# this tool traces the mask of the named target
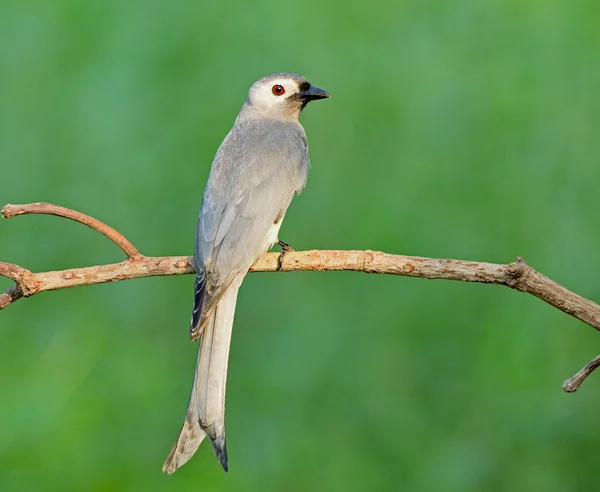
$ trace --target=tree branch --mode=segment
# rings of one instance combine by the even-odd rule
[[[563,390],[569,393],[577,391],[579,387],[582,383],[596,368],[600,366],[600,355],[591,361],[573,376],[567,380],[563,384]]]
[[[122,235],[114,229],[96,219],[82,213],[63,207],[43,202],[19,205],[12,205],[8,204],[2,208],[1,212],[2,218],[9,219],[19,215],[36,214],[54,215],[72,220],[81,223],[106,236],[124,251],[126,255],[130,258],[138,254],[138,250]]]
[[[278,263],[279,253],[267,253],[251,267],[250,272],[301,271],[324,271],[343,270],[434,279],[442,279],[503,285],[519,291],[528,293],[600,331],[600,309],[599,305],[572,292],[533,269],[521,257],[511,264],[495,264],[491,263],[394,255],[375,251],[339,251],[313,250],[287,253],[280,267]],[[84,224],[108,237],[124,251],[128,258],[120,263],[64,270],[35,273],[13,264],[0,262],[0,275],[10,278],[17,284],[0,295],[0,311],[23,297],[28,297],[40,292],[152,276],[189,274],[194,273],[193,258],[187,256],[145,257],[121,234],[96,219],[75,211],[46,203],[35,203],[24,205],[6,205],[2,210],[2,217],[9,218],[26,214],[45,214],[61,216]],[[565,391],[575,391],[581,383],[600,363],[600,355],[564,384]]]

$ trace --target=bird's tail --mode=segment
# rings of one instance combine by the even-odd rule
[[[179,436],[163,466],[163,471],[172,474],[192,457],[207,434],[210,439],[216,456],[225,471],[229,470],[225,436],[225,399],[228,359],[234,314],[239,287],[241,283],[240,279],[233,282],[227,289],[209,315],[202,334],[195,377],[184,424]]]

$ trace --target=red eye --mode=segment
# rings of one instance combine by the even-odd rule
[[[283,86],[279,85],[275,85],[272,87],[272,91],[274,95],[279,96],[283,95],[285,92],[285,90]]]

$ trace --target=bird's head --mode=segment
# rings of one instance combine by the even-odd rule
[[[298,117],[303,108],[311,101],[330,97],[328,92],[312,85],[300,75],[289,73],[277,73],[265,77],[254,83],[249,92],[247,103],[254,109],[267,116],[280,117],[293,119]]]

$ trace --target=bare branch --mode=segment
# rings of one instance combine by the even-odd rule
[[[577,391],[579,387],[582,383],[596,368],[600,366],[600,356],[597,356],[573,376],[567,380],[563,384],[563,390],[570,393]]]
[[[520,258],[509,264],[495,264],[491,263],[394,255],[375,251],[340,251],[314,250],[310,251],[288,251],[280,266],[278,253],[268,253],[250,268],[250,272],[303,271],[324,271],[343,270],[434,279],[441,279],[502,285],[530,294],[600,331],[600,306],[554,282],[529,266]],[[144,257],[120,233],[91,217],[65,208],[45,203],[36,203],[25,205],[7,205],[2,210],[3,217],[8,218],[18,215],[38,213],[56,215],[80,222],[105,235],[115,242],[128,256],[127,260],[120,263],[64,270],[35,273],[16,265],[0,262],[0,275],[13,279],[16,285],[0,295],[0,311],[22,297],[28,297],[40,292],[144,277],[187,274],[194,273],[193,258],[188,256]],[[565,391],[575,391],[581,383],[600,363],[600,356],[564,384]]]
[[[30,204],[16,205],[8,204],[2,208],[1,213],[3,218],[11,218],[19,215],[36,214],[40,214],[53,215],[65,218],[81,223],[106,236],[124,251],[126,255],[130,258],[138,254],[138,250],[122,235],[114,229],[96,219],[82,213],[63,207],[43,202],[38,202]]]
[[[23,287],[27,287],[27,284],[31,282],[32,273],[30,271],[16,265],[2,262],[0,262],[0,275],[12,279],[17,284],[4,293],[0,295],[0,310],[24,296]]]
[[[441,279],[504,285],[535,296],[566,313],[600,330],[600,306],[570,291],[531,268],[521,258],[508,265],[445,259],[440,259],[395,255],[374,251],[357,251],[314,250],[287,253],[280,270],[278,264],[279,253],[268,253],[250,268],[250,272],[303,271],[338,271],[342,270],[433,279]],[[194,273],[193,258],[185,256],[163,257],[146,257],[139,254],[121,263],[38,273],[32,273],[15,265],[0,263],[0,275],[15,279],[27,297],[39,292],[145,277],[186,274]]]

